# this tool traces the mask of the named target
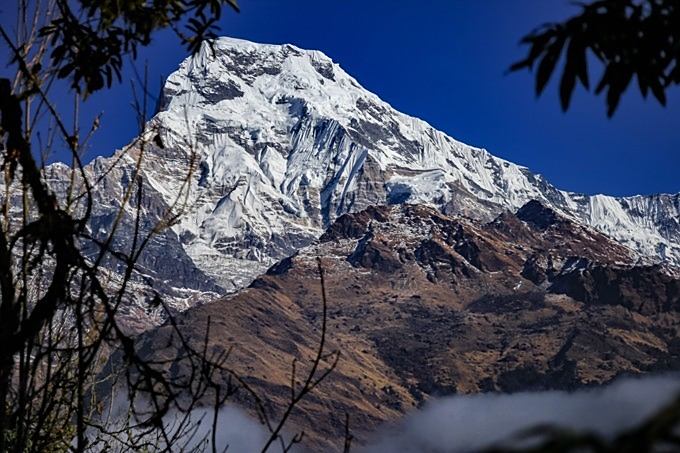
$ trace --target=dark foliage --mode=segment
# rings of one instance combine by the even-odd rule
[[[59,14],[40,30],[41,35],[50,38],[53,49],[50,57],[59,78],[71,78],[73,89],[84,94],[89,94],[111,85],[115,77],[120,81],[124,55],[129,53],[135,58],[138,47],[149,45],[153,32],[167,28],[172,29],[190,52],[196,52],[203,41],[214,37],[215,25],[221,15],[222,8],[226,6],[238,11],[237,0],[155,0],[151,2],[140,0],[80,0],[76,1],[56,0]]]
[[[607,114],[611,117],[617,109],[621,97],[635,76],[641,93],[645,98],[650,91],[662,106],[666,104],[666,91],[670,86],[680,84],[680,0],[599,0],[588,4],[581,4],[581,13],[561,23],[550,23],[538,28],[523,38],[521,42],[530,47],[527,57],[511,66],[510,71],[536,68],[535,87],[537,95],[542,94],[564,53],[564,63],[559,89],[562,110],[567,110],[577,82],[581,83],[586,89],[590,88],[588,62],[590,54],[605,67],[595,89],[596,94],[606,91]]]

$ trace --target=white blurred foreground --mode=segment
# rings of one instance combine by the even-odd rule
[[[581,431],[590,431],[605,436],[611,436],[641,423],[657,410],[670,403],[680,390],[680,375],[635,379],[622,379],[608,386],[574,392],[553,391],[509,394],[487,394],[441,398],[428,404],[420,411],[411,414],[398,424],[379,433],[369,447],[359,450],[365,453],[410,452],[466,452],[479,450],[506,441],[522,431],[536,426],[550,424]]]
[[[523,431],[541,425],[552,425],[575,430],[593,432],[606,437],[611,436],[638,425],[671,401],[680,391],[680,375],[621,379],[608,386],[572,392],[557,391],[529,392],[510,394],[485,394],[445,397],[429,402],[423,409],[412,413],[393,425],[378,431],[367,446],[354,445],[352,450],[364,453],[471,452],[507,442]],[[269,436],[263,426],[240,410],[232,406],[226,406],[219,411],[217,429],[215,436],[217,450],[232,453],[248,453],[260,450]],[[207,409],[197,409],[189,417],[197,426],[183,441],[178,451],[194,448],[211,452],[213,412]],[[173,431],[177,418],[176,414],[167,417],[169,431]],[[271,451],[278,452],[279,444],[273,444]]]

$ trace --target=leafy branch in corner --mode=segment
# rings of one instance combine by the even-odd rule
[[[559,94],[561,106],[564,111],[568,110],[577,83],[581,84],[586,90],[590,89],[588,64],[590,55],[603,66],[604,70],[594,90],[597,95],[606,91],[607,114],[610,118],[617,110],[622,95],[635,77],[642,96],[646,98],[650,91],[660,104],[665,106],[667,101],[666,91],[672,86],[680,84],[680,3],[676,0],[598,0],[588,4],[579,3],[581,10],[579,14],[563,22],[545,24],[524,37],[520,42],[530,47],[527,56],[510,67],[510,71],[535,70],[535,90],[538,97],[542,94],[564,55],[564,64],[559,85]]]
[[[216,23],[220,18],[223,7],[227,6],[234,10],[240,11],[236,0],[156,0],[152,2],[140,1],[98,0],[55,0],[58,14],[39,30],[40,35],[49,38],[53,47],[50,58],[59,79],[70,78],[72,88],[86,95],[112,85],[114,79],[120,81],[124,55],[129,54],[136,58],[139,47],[150,45],[153,32],[168,28],[172,30],[186,48],[192,53],[198,51],[203,42],[215,37]]]

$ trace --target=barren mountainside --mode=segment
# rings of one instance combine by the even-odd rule
[[[379,425],[395,420],[434,397],[458,393],[576,388],[609,382],[617,376],[677,368],[680,351],[680,278],[659,266],[636,265],[633,252],[590,227],[585,227],[536,202],[530,202],[514,214],[506,213],[487,223],[442,214],[432,207],[420,205],[377,206],[339,217],[319,240],[276,264],[238,294],[184,312],[177,320],[180,329],[200,345],[209,319],[211,352],[231,350],[229,365],[267,400],[271,410],[279,415],[289,400],[291,365],[296,358],[298,376],[303,376],[318,346],[322,315],[317,257],[325,270],[328,299],[328,350],[342,351],[337,369],[294,410],[290,431],[305,430],[305,445],[315,451],[341,448],[345,413],[350,413],[352,433],[361,445]],[[139,341],[155,360],[177,357],[171,327],[165,326],[145,334]],[[243,393],[235,399],[251,410],[253,401]],[[168,372],[184,373],[180,359]]]

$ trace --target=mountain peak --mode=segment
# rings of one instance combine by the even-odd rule
[[[242,74],[244,70],[253,75],[252,71],[259,67],[263,72],[259,74],[277,75],[282,72],[290,72],[301,73],[308,69],[305,62],[309,62],[312,68],[323,78],[334,81],[334,70],[340,68],[332,59],[319,50],[305,50],[291,44],[260,44],[240,39],[224,37],[203,45],[193,62],[199,66],[204,66],[214,59],[222,59],[221,63],[225,64],[233,69],[236,75]],[[247,81],[252,82],[255,78],[249,77]]]
[[[219,37],[212,42],[212,49],[209,43],[204,44],[200,52],[212,52],[213,49],[219,51],[228,52],[258,54],[278,54],[285,58],[292,56],[295,57],[306,57],[318,60],[324,60],[333,63],[333,60],[323,52],[319,50],[303,49],[291,43],[274,44],[268,43],[259,43],[238,38],[228,37]]]
[[[363,87],[327,55],[288,44],[259,44],[232,38],[220,38],[185,60],[165,83],[163,108],[153,119],[165,148],[152,150],[155,162],[147,171],[150,182],[169,206],[179,195],[178,175],[195,159],[197,170],[192,183],[187,215],[174,228],[192,260],[229,290],[239,288],[274,263],[316,240],[340,216],[372,206],[407,203],[428,205],[447,213],[489,221],[508,210],[546,227],[560,214],[605,233],[648,259],[680,264],[680,205],[664,198],[588,196],[561,191],[525,167],[500,159],[483,150],[460,142],[419,119],[400,112]]]

